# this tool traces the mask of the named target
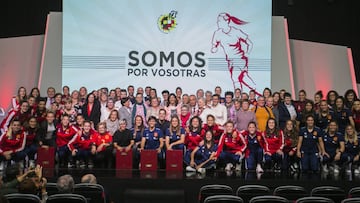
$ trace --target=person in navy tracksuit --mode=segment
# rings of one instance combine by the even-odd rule
[[[359,163],[359,154],[360,150],[359,143],[359,137],[356,132],[353,126],[352,125],[348,125],[345,129],[344,139],[345,143],[345,149],[344,153],[341,154],[341,162],[343,166],[347,166],[346,172],[351,172],[352,167],[354,167],[355,168],[354,173],[358,174],[360,172],[358,167]]]
[[[248,130],[240,132],[243,135],[246,142],[247,147],[245,153],[245,168],[248,170],[256,170],[257,173],[262,173],[263,171],[262,167],[264,151],[265,145],[265,141],[264,134],[258,131],[257,132],[256,123],[254,122],[249,122],[248,126]]]
[[[185,134],[185,130],[181,126],[179,117],[176,115],[175,115],[171,117],[170,124],[169,128],[166,130],[165,139],[166,149],[169,150],[184,150]]]
[[[155,127],[156,123],[156,117],[152,116],[150,116],[148,120],[148,128],[145,129],[141,141],[140,150],[156,150],[158,154],[158,158],[159,164],[162,167],[164,164],[165,154],[163,149],[164,143],[164,137],[162,131],[158,128]]]
[[[213,131],[208,130],[210,131],[206,131],[204,138],[204,144],[197,146],[191,153],[190,165],[186,167],[187,172],[188,171],[197,171],[201,173],[205,173],[206,171],[207,170],[216,168],[216,160],[215,155],[216,157],[217,146],[214,142],[214,140]]]
[[[323,133],[322,137],[324,144],[325,152],[326,152],[322,158],[322,168],[323,172],[329,172],[328,165],[332,165],[333,167],[334,173],[339,173],[339,166],[338,166],[341,156],[345,149],[344,139],[342,134],[338,131],[338,126],[336,122],[337,121],[330,121],[327,130]]]
[[[302,159],[301,160],[301,168],[302,172],[318,172],[319,168],[319,154],[318,143],[320,147],[320,155],[324,155],[324,153],[326,153],[324,149],[324,144],[322,138],[322,132],[319,128],[314,125],[314,116],[309,114],[306,118],[306,126],[300,129],[299,137],[298,141],[297,150],[297,156]]]

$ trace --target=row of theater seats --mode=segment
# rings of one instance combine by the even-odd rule
[[[235,192],[232,187],[225,185],[205,185],[200,188],[199,195],[199,203],[249,203],[286,203],[290,202],[303,203],[349,203],[360,202],[360,187],[354,187],[347,192],[342,188],[331,186],[321,186],[313,188],[310,192],[302,186],[286,185],[277,187],[272,191],[267,186],[259,185],[246,185],[238,187]]]
[[[47,183],[46,187],[48,194],[48,198],[47,203],[106,203],[106,197],[104,189],[101,185],[97,184],[87,184],[83,183],[75,184],[74,190],[74,194],[58,194],[58,190],[55,183]],[[41,202],[38,196],[29,194],[24,194],[17,193],[13,194],[4,195],[10,203],[39,203]]]

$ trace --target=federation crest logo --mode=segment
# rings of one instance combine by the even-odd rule
[[[170,13],[166,14],[160,16],[158,20],[158,27],[162,32],[167,34],[176,28],[177,24],[176,18],[177,14],[177,11],[172,10]]]

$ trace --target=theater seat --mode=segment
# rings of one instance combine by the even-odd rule
[[[48,196],[53,195],[58,193],[58,191],[57,184],[55,183],[47,183],[46,186],[46,190],[48,194]]]
[[[346,194],[344,190],[338,187],[330,186],[320,186],[312,189],[311,194],[311,196],[320,197],[325,197],[331,199],[335,202],[340,202],[344,199],[346,198]]]
[[[351,188],[348,193],[348,198],[351,198],[360,197],[360,187],[353,187],[355,188]]]
[[[230,186],[224,185],[212,184],[210,185],[206,185],[201,187],[199,193],[199,203],[203,203],[206,198],[210,196],[217,195],[233,195],[233,190]]]
[[[80,184],[76,184],[74,188],[74,193],[77,194],[84,196],[87,199],[88,203],[106,203],[105,191],[104,190],[103,186],[99,184],[94,184],[82,183],[78,183]]]
[[[10,203],[41,203],[41,201],[39,197],[35,195],[29,194],[13,193],[15,194],[9,194],[5,195],[5,197],[9,202]]]
[[[270,190],[267,186],[259,185],[244,185],[237,188],[236,195],[240,197],[245,201],[243,202],[249,202],[250,199],[257,196],[261,196],[270,195]]]
[[[303,197],[298,199],[294,202],[297,203],[333,203],[335,202],[331,199],[324,197]]]
[[[57,194],[49,196],[47,201],[45,202],[48,203],[87,203],[87,199],[84,196],[76,194]]]
[[[301,186],[286,185],[284,186],[280,186],[275,188],[273,194],[273,195],[278,196],[280,196],[286,198],[291,201],[294,201],[300,198],[309,196],[309,194],[305,188]]]
[[[229,195],[213,195],[215,196],[210,196],[205,199],[204,202],[205,203],[243,203],[243,199],[237,196]]]
[[[289,202],[286,198],[277,196],[258,196],[256,197],[252,197],[254,198],[250,199],[249,203],[287,203]]]
[[[350,198],[342,200],[341,203],[359,203],[360,201],[360,197],[356,197],[358,198]]]

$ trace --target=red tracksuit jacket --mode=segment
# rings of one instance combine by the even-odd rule
[[[236,130],[233,130],[233,131],[231,134],[223,133],[220,139],[216,156],[219,157],[219,156],[222,151],[226,151],[232,153],[240,152],[244,153],[245,150],[247,145],[246,144],[244,137]]]
[[[86,135],[82,132],[81,134],[77,133],[76,134],[70,141],[68,144],[68,147],[70,151],[75,150],[73,149],[90,150],[91,148],[91,146],[96,145],[98,137],[98,133],[95,130],[91,129],[88,135]]]
[[[22,131],[20,131],[20,132],[16,134],[12,134],[11,136],[7,136],[7,132],[3,133],[0,138],[0,154],[4,154],[2,153],[6,151],[18,152],[23,150],[25,146],[25,142],[26,132]]]
[[[58,128],[57,126],[56,141],[57,147],[61,147],[67,145],[74,136],[76,133],[77,135],[77,129],[73,126],[71,126],[71,125],[65,128],[61,125]]]
[[[278,134],[270,134],[269,136],[265,135],[266,143],[266,152],[271,152],[269,153],[273,154],[280,149],[282,150],[284,147],[284,136],[282,131],[280,130],[279,130]]]

